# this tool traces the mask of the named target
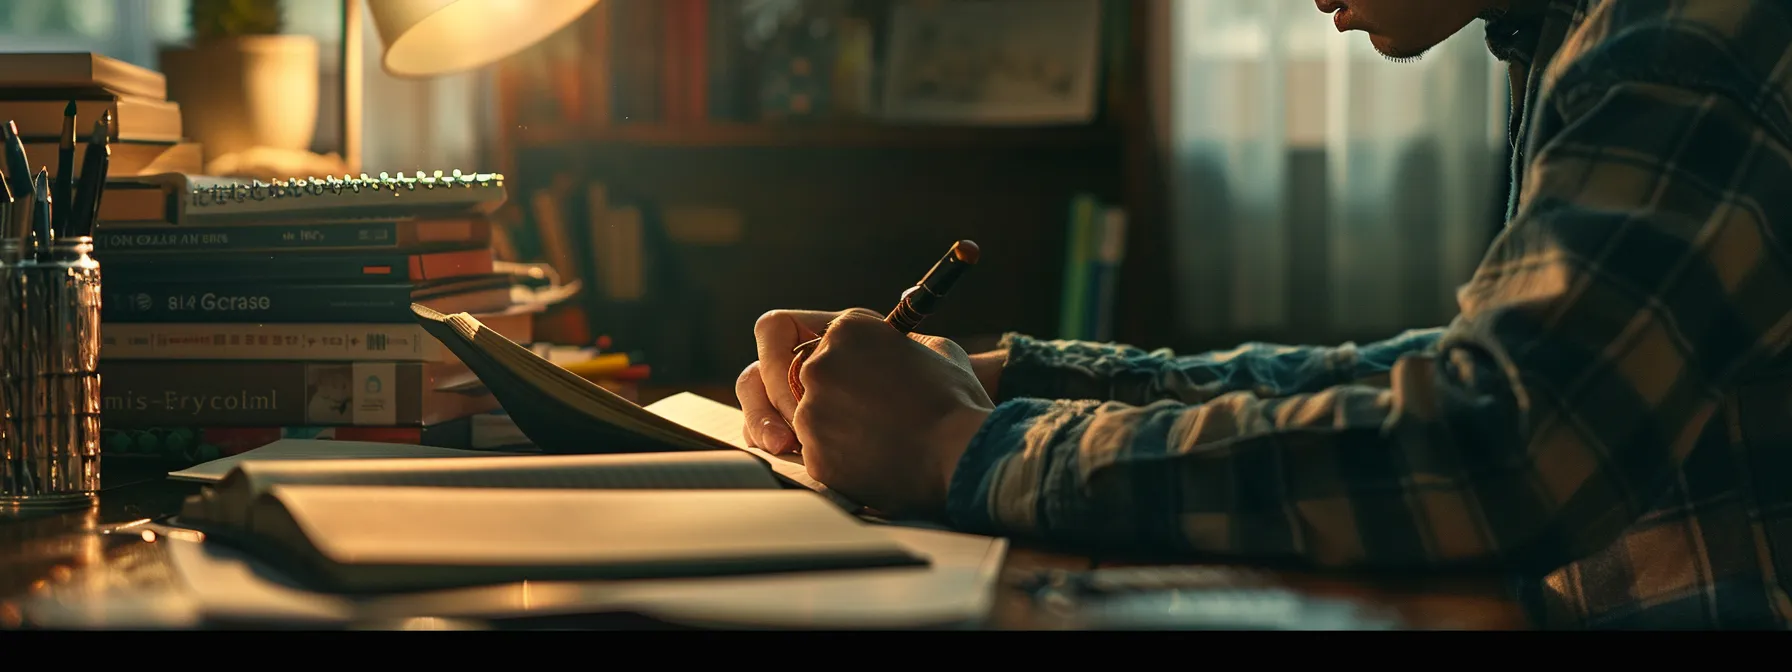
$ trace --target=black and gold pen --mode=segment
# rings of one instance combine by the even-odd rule
[[[47,167],[40,169],[33,183],[34,206],[32,210],[32,229],[31,256],[40,261],[47,260],[54,237],[52,222],[52,215],[55,206],[48,174]]]
[[[110,148],[107,140],[109,129],[109,115],[95,122],[93,130],[83,158],[81,173],[72,204],[68,206],[70,213],[67,220],[67,235],[80,237],[93,235],[108,169]]]

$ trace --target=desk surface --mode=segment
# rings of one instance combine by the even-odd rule
[[[134,535],[101,535],[94,532],[107,526],[171,514],[196,486],[162,479],[157,471],[126,473],[108,467],[109,487],[94,510],[26,518],[0,518],[0,628],[19,627],[23,621],[18,599],[38,591],[113,594],[121,589],[131,595],[178,589],[171,568],[155,546]],[[1498,580],[1474,578],[1379,579],[1367,580],[1288,573],[1238,570],[1237,577],[1251,576],[1308,596],[1350,600],[1371,608],[1390,609],[1415,627],[1443,629],[1517,629],[1525,627],[1521,611],[1501,591]],[[1050,620],[1034,607],[1032,598],[1012,584],[1043,569],[1072,570],[1114,566],[1126,563],[1016,546],[1009,552],[989,623],[999,629],[1033,629],[1049,627]]]

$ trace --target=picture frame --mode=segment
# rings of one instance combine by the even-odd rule
[[[892,7],[879,115],[887,122],[1017,126],[1085,124],[1097,118],[1102,74],[1103,3],[1099,0],[903,0]]]

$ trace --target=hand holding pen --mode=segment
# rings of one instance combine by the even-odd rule
[[[976,243],[961,241],[918,283],[902,294],[895,309],[882,316],[863,310],[845,313],[817,311],[772,311],[761,317],[754,327],[759,359],[747,367],[737,379],[736,392],[747,421],[743,431],[748,442],[775,454],[797,450],[798,441],[790,423],[795,417],[799,400],[804,395],[803,372],[822,343],[819,335],[846,325],[835,336],[851,335],[868,326],[873,335],[894,336],[909,346],[919,344],[953,363],[964,357],[963,351],[946,339],[907,334],[938,308],[939,302],[979,257]]]
[[[896,306],[884,319],[885,323],[896,329],[899,333],[908,334],[917,329],[922,321],[936,310],[939,302],[951,289],[969,268],[975,265],[980,255],[980,249],[974,241],[962,240],[954,244],[940,261],[936,263],[918,283],[902,293]],[[792,352],[794,357],[786,378],[796,399],[800,401],[805,391],[800,379],[801,368],[822,340],[820,335],[795,347]]]
[[[918,285],[904,292],[896,308],[883,315],[864,310],[845,311],[826,323],[820,341],[797,347],[789,369],[798,386],[784,391],[795,400],[790,427],[809,475],[847,498],[890,518],[938,518],[945,510],[946,495],[958,464],[995,407],[976,371],[972,358],[950,339],[911,333],[912,329],[938,307],[941,300],[977,259],[976,247],[966,241],[955,246]],[[764,413],[756,398],[753,411],[743,396],[743,409],[750,419]]]

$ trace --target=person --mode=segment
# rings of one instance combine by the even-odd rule
[[[1201,356],[1008,334],[997,351],[972,355],[940,337],[903,337],[868,311],[768,313],[754,325],[760,356],[736,384],[750,442],[775,452],[800,449],[812,476],[879,511],[942,517],[968,531],[1102,548],[1184,552],[1258,561],[1295,560],[1330,568],[1493,569],[1515,578],[1521,602],[1542,628],[1788,628],[1792,610],[1792,300],[1792,0],[1316,0],[1343,31],[1361,31],[1388,58],[1411,59],[1480,19],[1489,47],[1512,71],[1513,192],[1506,226],[1459,294],[1459,315],[1447,325],[1361,346],[1289,347],[1256,343]],[[785,384],[791,346],[819,333],[826,335],[799,373],[807,392],[798,404]]]

